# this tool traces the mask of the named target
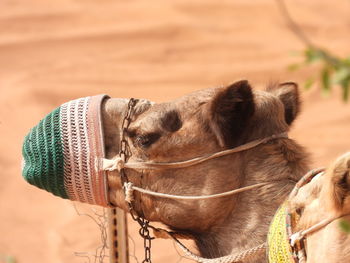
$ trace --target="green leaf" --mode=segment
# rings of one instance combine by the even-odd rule
[[[345,66],[350,67],[350,57],[346,58],[341,61]]]
[[[329,95],[331,85],[330,84],[330,69],[328,67],[324,67],[321,73],[321,81],[324,95]]]
[[[322,51],[318,49],[311,48],[307,48],[304,53],[305,57],[305,62],[308,64],[310,64],[314,62],[318,61],[322,59],[324,59],[325,55],[326,54]]]
[[[347,233],[350,233],[350,222],[345,220],[340,220],[339,225],[339,226],[341,229],[342,230]]]
[[[341,67],[341,68],[335,71],[332,78],[332,82],[335,84],[342,84],[346,79],[350,78],[350,68],[345,67]]]
[[[346,102],[348,101],[349,97],[349,90],[350,82],[350,78],[349,78],[343,82],[341,86],[343,90],[343,101]]]
[[[304,84],[304,89],[306,90],[310,89],[313,84],[314,84],[315,80],[311,78],[309,79],[307,79]]]

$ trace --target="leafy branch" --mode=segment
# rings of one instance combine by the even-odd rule
[[[294,64],[288,67],[291,70],[295,70],[305,66],[317,63],[320,64],[321,68],[317,77],[309,78],[305,84],[305,88],[311,87],[318,78],[325,95],[329,93],[333,85],[339,85],[342,90],[342,97],[344,101],[348,101],[350,93],[350,57],[344,58],[337,57],[324,49],[319,47],[313,43],[292,18],[285,4],[284,0],[276,0],[279,8],[288,25],[289,29],[305,44],[306,48],[303,52],[304,63]]]

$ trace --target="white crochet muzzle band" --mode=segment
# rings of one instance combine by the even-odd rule
[[[103,95],[95,96],[78,99],[65,103],[50,113],[33,128],[25,138],[22,149],[23,155],[23,176],[29,183],[63,198],[101,206],[109,206],[108,193],[108,185],[105,171],[103,170],[101,160],[105,157],[104,140],[101,111],[102,102],[109,96]]]

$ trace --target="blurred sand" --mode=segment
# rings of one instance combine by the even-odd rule
[[[198,89],[222,85],[243,78],[249,79],[254,86],[260,87],[272,80],[286,81],[291,80],[303,82],[315,69],[307,69],[295,72],[287,72],[286,67],[293,62],[300,61],[300,57],[290,55],[291,51],[302,50],[303,44],[289,31],[273,0],[259,0],[255,1],[237,0],[224,1],[196,0],[149,1],[143,0],[104,0],[100,1],[84,0],[0,0],[0,179],[0,255],[12,255],[20,262],[89,262],[85,259],[76,257],[72,253],[79,251],[93,252],[99,245],[99,231],[90,219],[78,216],[70,202],[55,197],[31,186],[22,179],[20,170],[21,148],[23,137],[33,125],[54,108],[71,99],[99,93],[106,93],[114,97],[144,97],[158,102],[169,100]],[[335,92],[328,98],[321,97],[316,88],[302,94],[304,102],[302,113],[294,126],[291,136],[307,147],[312,154],[315,167],[327,164],[334,158],[350,149],[350,103],[346,105],[340,101],[339,92]],[[308,1],[296,0],[287,2],[294,17],[312,39],[321,46],[325,46],[338,55],[350,55],[350,2],[346,0],[338,1],[314,0]],[[179,260],[171,241],[154,241],[153,255],[154,262],[175,262]],[[137,244],[137,255],[142,258],[142,246],[134,225],[131,225],[131,232]]]

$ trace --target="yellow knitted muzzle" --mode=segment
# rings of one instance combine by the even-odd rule
[[[268,257],[269,263],[295,263],[295,262],[288,238],[287,227],[287,217],[288,213],[287,208],[287,202],[284,202],[279,208],[276,213],[270,225],[267,239],[268,249],[267,247],[268,253]]]

